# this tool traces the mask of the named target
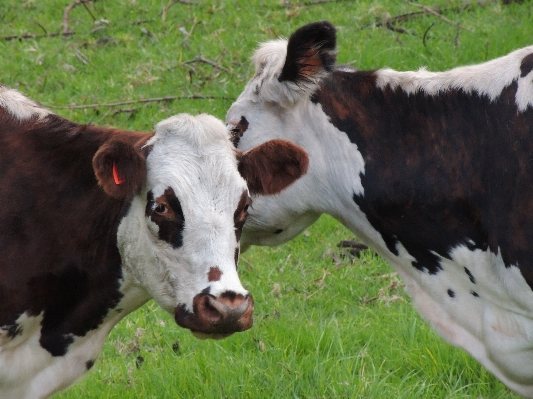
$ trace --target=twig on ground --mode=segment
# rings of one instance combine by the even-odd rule
[[[74,53],[74,54],[84,65],[88,65],[89,64],[89,60],[87,56],[86,56],[78,49],[76,49]]]
[[[384,25],[386,27],[390,30],[399,33],[409,33],[408,31],[402,28],[395,27],[390,21],[386,21]]]
[[[45,35],[48,35],[48,31],[44,28],[44,26],[37,21],[33,19],[32,20],[33,24],[34,23],[42,29]]]
[[[494,0],[483,1],[479,0],[473,4],[471,3],[466,3],[459,6],[451,7],[442,9],[438,8],[430,8],[430,7],[404,0],[408,4],[412,6],[422,8],[422,11],[415,11],[398,15],[393,17],[388,16],[384,20],[370,24],[365,25],[360,28],[361,30],[374,27],[380,27],[382,26],[395,31],[399,28],[395,24],[423,16],[429,13],[436,16],[442,17],[442,13],[447,12],[460,12],[471,9],[474,5],[478,7],[486,7],[496,1]],[[459,22],[456,23],[444,17],[447,23],[450,23],[456,26],[457,32],[453,43],[458,43],[459,30],[462,29],[468,30],[468,29],[461,27]],[[399,33],[403,33],[400,30]]]
[[[437,17],[445,22],[455,26],[457,31],[461,29],[465,30],[470,31],[470,30],[461,26],[460,27],[460,22],[456,22],[452,21],[430,7],[425,5],[424,5],[412,2],[408,0],[404,0],[404,2],[414,7],[420,8],[423,10],[427,13],[433,15]],[[457,32],[455,39],[455,42],[457,46],[458,40],[458,34]]]
[[[169,2],[168,5],[163,8],[159,15],[162,17],[163,21],[166,19],[166,15],[169,9],[173,6],[177,4],[192,5],[196,5],[200,4],[195,2],[183,0],[173,0]]]
[[[454,46],[457,46],[459,41],[459,33],[461,29],[465,30],[470,31],[470,30],[461,26],[460,22],[456,22],[452,21],[430,7],[425,5],[412,2],[408,0],[404,0],[404,2],[414,7],[420,8],[429,14],[433,15],[437,17],[445,22],[455,26],[456,28],[456,34],[454,40]]]
[[[388,25],[396,27],[393,25],[398,22],[403,22],[408,20],[411,18],[422,17],[426,13],[423,11],[415,11],[413,12],[409,12],[405,14],[396,15],[395,17],[388,16],[384,21],[380,21],[375,23],[363,26],[360,28],[361,30],[373,27],[384,26],[388,28],[387,24]]]
[[[426,45],[426,38],[429,31],[435,24],[436,23],[432,23],[426,30],[423,35],[423,43],[424,47],[428,47]]]
[[[87,2],[84,2],[82,3],[87,12],[90,14],[94,22],[97,20],[96,18],[88,7],[86,3]]]
[[[127,105],[141,103],[164,102],[168,102],[178,100],[185,100],[208,99],[221,99],[228,100],[229,98],[222,96],[212,96],[193,95],[189,96],[168,96],[156,98],[152,98],[133,100],[110,103],[93,104],[81,105],[61,106],[47,105],[47,107],[57,109],[86,109],[93,108],[114,107],[122,105]]]
[[[282,5],[287,8],[287,7],[300,6],[310,6],[329,3],[336,3],[352,1],[354,0],[315,0],[313,1],[308,1],[301,3],[293,4],[287,1],[285,1]]]
[[[76,34],[76,32],[68,32],[67,34],[61,33],[40,34],[36,34],[26,33],[19,35],[10,35],[2,37],[0,39],[4,40],[8,41],[13,40],[34,39],[50,37],[56,37],[61,35],[65,36],[72,35]]]
[[[201,56],[198,56],[193,59],[188,61],[183,62],[183,64],[189,64],[197,62],[204,63],[210,65],[215,68],[223,71],[227,73],[231,72],[226,68],[213,61],[207,59]]]
[[[455,26],[457,25],[457,23],[452,21],[433,9],[431,7],[424,5],[412,2],[408,0],[404,0],[404,2],[414,7],[420,8],[429,14],[436,16],[442,20],[446,22]]]
[[[79,5],[93,0],[76,0],[76,1],[67,6],[64,11],[63,16],[62,24],[63,30],[63,35],[65,36],[71,33],[70,29],[69,28],[68,22],[70,11],[74,8]]]
[[[192,35],[195,28],[198,22],[198,20],[196,16],[193,21],[193,25],[192,26],[185,38],[184,41],[188,40],[191,36]]]

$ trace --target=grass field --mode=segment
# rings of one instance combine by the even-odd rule
[[[258,42],[287,35],[301,25],[326,18],[338,26],[339,61],[364,70],[386,66],[402,70],[426,66],[431,70],[441,70],[463,64],[481,62],[533,43],[533,1],[503,6],[499,1],[433,0],[416,4],[398,0],[323,1],[243,1],[103,0],[77,5],[64,20],[64,11],[71,0],[1,0],[0,5],[0,81],[49,106],[58,113],[79,122],[118,126],[131,129],[150,130],[156,122],[179,112],[207,112],[222,118],[253,72],[247,61]],[[256,307],[254,328],[221,341],[200,341],[178,326],[152,302],[125,319],[113,331],[98,360],[86,379],[56,398],[440,398],[517,398],[463,351],[447,345],[418,317],[393,270],[370,250],[357,259],[342,256],[335,244],[353,236],[350,232],[325,215],[314,226],[292,242],[277,248],[253,248],[241,256],[240,273],[243,283],[254,295]],[[430,14],[419,6],[431,6],[439,15]]]

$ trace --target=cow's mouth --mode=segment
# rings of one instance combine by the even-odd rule
[[[216,297],[212,295],[204,293],[196,295],[193,300],[193,312],[189,311],[184,304],[178,305],[175,310],[175,320],[179,326],[189,329],[198,338],[203,339],[207,338],[216,339],[224,338],[236,332],[240,332],[251,328],[253,322],[252,315],[254,307],[254,302],[251,295],[243,295],[232,292],[228,292]]]

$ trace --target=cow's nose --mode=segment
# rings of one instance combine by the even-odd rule
[[[227,292],[217,297],[203,293],[195,296],[193,300],[193,312],[186,310],[185,305],[178,306],[175,311],[175,320],[179,326],[190,329],[198,338],[222,338],[230,335],[236,332],[244,331],[250,328],[253,323],[252,315],[254,307],[253,297],[250,294],[245,296],[231,292]]]

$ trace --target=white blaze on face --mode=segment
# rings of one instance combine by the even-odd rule
[[[119,245],[125,264],[126,271],[132,274],[138,283],[144,287],[165,310],[172,313],[178,305],[185,305],[187,310],[192,311],[192,299],[206,289],[214,297],[227,291],[246,296],[247,292],[242,286],[238,277],[235,262],[235,252],[238,247],[235,231],[234,216],[242,195],[247,192],[246,184],[239,174],[234,149],[228,139],[228,132],[222,123],[215,118],[207,115],[193,117],[189,115],[177,115],[157,124],[154,137],[145,145],[152,147],[147,158],[147,181],[146,190],[134,198],[131,209],[119,227]]]

